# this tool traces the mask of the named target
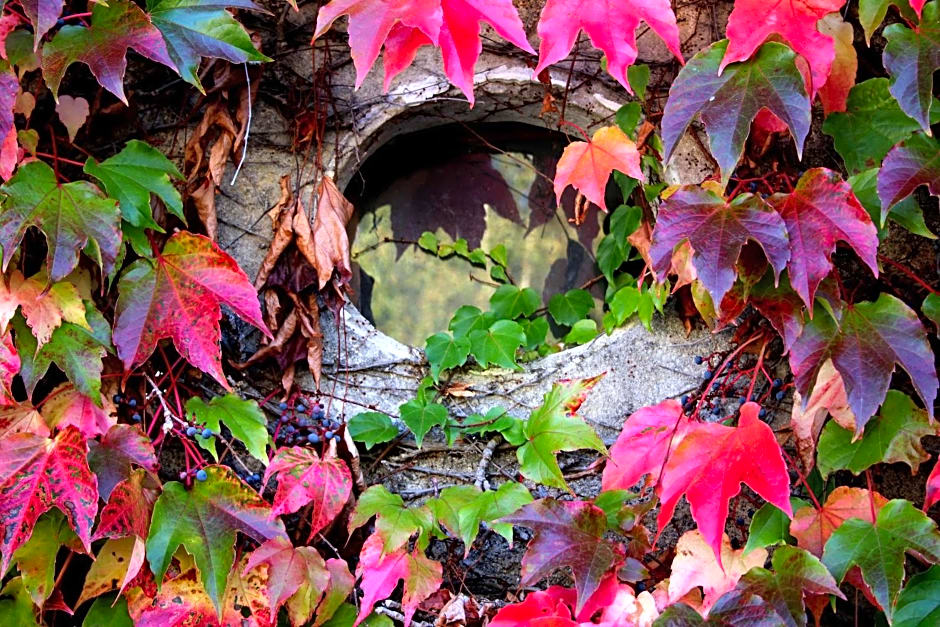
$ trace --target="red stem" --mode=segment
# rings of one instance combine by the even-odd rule
[[[940,291],[932,287],[912,271],[898,262],[882,254],[878,254],[878,260],[890,265],[931,293],[936,295],[940,293]]]
[[[580,132],[587,142],[591,141],[590,137],[586,131],[580,126],[574,123],[567,120],[561,120],[561,124],[570,126],[574,128]]]
[[[757,334],[738,346],[732,353],[728,355],[718,368],[715,371],[711,379],[708,383],[705,389],[708,390],[712,385],[727,365],[746,347],[757,340],[762,338],[764,334]],[[704,394],[699,397],[699,398],[692,416],[692,417],[697,419],[701,405],[704,399]]]
[[[57,166],[58,162],[60,162],[80,167],[84,167],[84,163],[62,157],[56,155],[37,151],[34,155],[41,157],[50,158],[54,160],[54,168],[57,172]],[[56,145],[53,142],[54,150]]]
[[[765,340],[760,350],[757,365],[755,366],[746,398],[747,402],[752,400],[752,394],[759,372],[763,367],[763,360],[766,348],[768,344],[768,340]]]
[[[780,450],[786,460],[788,465],[793,468],[797,474],[800,481],[805,487],[816,510],[821,511],[822,507],[807,481],[801,470],[790,456],[786,452],[781,446]]]
[[[876,513],[874,499],[874,492],[872,478],[870,469],[866,469],[865,472],[868,491],[869,503],[872,520],[872,524],[874,524],[876,519]]]

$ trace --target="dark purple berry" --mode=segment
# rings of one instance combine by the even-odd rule
[[[199,481],[206,481],[208,476],[207,477],[207,472],[203,469],[201,469],[196,472],[195,478]]]

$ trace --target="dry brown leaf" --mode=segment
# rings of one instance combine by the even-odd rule
[[[293,217],[295,206],[290,186],[290,175],[285,175],[280,178],[281,195],[278,201],[268,212],[272,220],[272,226],[274,233],[270,246],[260,267],[254,285],[258,290],[264,285],[280,257],[294,238],[293,227]]]
[[[190,197],[196,210],[198,217],[203,224],[206,231],[207,236],[214,241],[216,240],[217,230],[218,225],[215,204],[215,198],[217,187],[208,177],[201,184],[190,192]]]
[[[317,269],[321,291],[332,278],[334,270],[339,273],[339,286],[347,285],[352,276],[350,257],[350,249],[346,226],[354,211],[353,205],[344,197],[330,177],[324,175],[319,188],[319,200],[312,230],[313,240],[316,246],[315,253],[317,263],[314,264]]]

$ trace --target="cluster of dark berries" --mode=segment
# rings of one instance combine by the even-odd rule
[[[704,365],[705,369],[702,373],[702,383],[698,393],[692,396],[686,395],[681,398],[683,409],[687,414],[691,414],[698,408],[703,417],[717,419],[732,412],[734,407],[740,407],[750,400],[761,404],[772,398],[780,402],[785,396],[784,388],[788,386],[779,378],[774,379],[768,387],[762,376],[750,394],[751,378],[757,365],[749,362],[746,356],[722,366],[721,354],[713,354],[706,357],[696,355],[692,361],[697,365]],[[759,417],[764,418],[769,414],[763,407],[759,412]],[[719,373],[718,368],[723,368]]]
[[[241,471],[235,470],[236,474],[245,481],[248,485],[257,490],[260,490],[262,483],[262,477],[259,473],[254,473],[246,469]]]
[[[290,445],[318,444],[332,440],[340,441],[341,437],[339,433],[343,422],[327,416],[322,405],[318,402],[313,403],[309,408],[304,402],[296,402],[292,404],[285,402],[281,402],[278,407],[280,413],[277,421],[268,425],[268,429],[272,434],[277,444]]]
[[[129,419],[135,423],[140,423],[142,419],[137,399],[133,397],[125,397],[124,394],[118,393],[113,395],[112,400],[120,412],[126,412]]]

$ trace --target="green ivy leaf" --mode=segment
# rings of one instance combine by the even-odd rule
[[[934,565],[928,570],[918,574],[911,578],[907,585],[900,593],[894,615],[893,627],[929,627],[940,623],[940,567]]]
[[[79,251],[83,250],[108,274],[112,269],[121,244],[120,215],[116,200],[105,197],[97,187],[86,181],[77,181],[60,185],[52,168],[40,160],[22,165],[0,190],[3,199],[0,214],[0,244],[3,250],[4,272],[29,227],[36,227],[45,234],[48,249],[46,262],[50,281],[55,282],[67,276],[78,264]]]
[[[916,20],[916,15],[911,8],[909,0],[859,0],[858,15],[859,21],[865,32],[865,39],[867,44],[870,40],[872,35],[884,20],[889,6],[893,5],[897,7],[905,18],[912,20]]]
[[[110,349],[111,327],[90,301],[86,301],[86,319],[92,331],[76,324],[65,322],[53,331],[50,341],[37,350],[36,342],[21,315],[14,316],[12,323],[17,349],[21,360],[20,375],[30,396],[53,362],[61,369],[80,392],[93,399],[100,398],[102,359]]]
[[[363,412],[350,419],[347,425],[350,435],[355,441],[363,442],[368,450],[377,444],[390,441],[399,435],[399,431],[388,415],[377,412]]]
[[[271,508],[258,494],[239,479],[230,468],[219,466],[210,466],[205,469],[208,477],[205,481],[195,481],[189,490],[180,482],[167,482],[154,507],[150,531],[146,544],[146,556],[159,587],[176,550],[181,544],[193,558],[205,589],[219,613],[228,577],[234,561],[234,548],[237,531],[260,543],[276,537],[287,538],[282,522],[278,519],[269,520]]]
[[[490,312],[482,312],[479,308],[472,306],[466,305],[460,307],[455,313],[450,322],[448,327],[455,337],[462,337],[467,336],[472,332],[478,330],[486,330],[497,318]]]
[[[418,447],[420,448],[424,437],[432,427],[437,426],[443,427],[446,423],[448,415],[447,408],[437,403],[429,403],[414,399],[401,405],[399,409],[402,421],[413,432]]]
[[[521,473],[526,478],[551,487],[569,490],[556,460],[556,452],[592,449],[606,455],[606,449],[594,430],[580,418],[569,413],[571,407],[577,407],[593,382],[589,380],[578,380],[556,385],[545,395],[542,405],[531,414],[524,425],[525,443],[516,451]]]
[[[572,289],[563,294],[559,293],[552,296],[549,302],[548,310],[557,324],[567,326],[571,326],[583,319],[594,306],[594,301],[590,292],[582,289]]]
[[[147,9],[153,23],[163,35],[168,53],[178,68],[183,79],[203,91],[197,72],[202,57],[222,58],[232,63],[259,62],[271,60],[255,49],[247,32],[225,9],[230,7],[251,10],[263,10],[249,0],[148,0]]]
[[[470,352],[470,340],[464,336],[453,337],[446,333],[438,333],[426,339],[425,355],[430,365],[431,374],[435,382],[438,381],[440,373],[444,370],[464,365]]]
[[[925,316],[933,322],[938,330],[940,330],[940,295],[931,292],[924,300],[921,309]]]
[[[634,64],[627,67],[627,78],[630,86],[639,100],[644,100],[646,96],[646,91],[650,78],[650,66],[643,64]]]
[[[182,176],[174,164],[159,151],[148,144],[138,140],[130,140],[121,152],[99,163],[90,157],[85,163],[84,172],[96,178],[101,182],[109,196],[119,201],[122,218],[135,227],[164,231],[153,220],[150,202],[151,194],[158,196],[170,212],[183,219],[183,205],[179,191],[174,187],[170,179],[183,180]]]
[[[426,544],[434,524],[433,515],[428,506],[409,508],[405,506],[401,497],[388,491],[382,484],[371,486],[360,496],[349,523],[349,532],[366,524],[374,515],[376,519],[375,532],[383,539],[385,552],[392,552],[404,545],[415,533],[419,533],[419,544]]]
[[[531,288],[518,288],[512,285],[501,285],[490,298],[490,307],[494,314],[500,319],[512,320],[521,316],[529,316],[538,308],[541,302],[537,292]]]
[[[597,337],[598,332],[596,322],[592,319],[582,319],[575,323],[571,330],[564,338],[565,343],[571,345],[578,345],[588,343]]]
[[[549,329],[548,321],[543,317],[539,317],[532,320],[523,319],[519,321],[526,335],[526,339],[525,350],[533,350],[537,348],[545,342]]]
[[[850,568],[857,565],[861,570],[862,575],[890,622],[893,616],[894,608],[904,577],[904,561],[906,551],[914,551],[934,563],[940,562],[940,535],[937,531],[937,524],[907,501],[897,499],[888,502],[878,513],[875,524],[856,518],[848,519],[839,526],[825,544],[822,560],[837,582],[841,582]]]
[[[878,416],[866,425],[862,438],[853,442],[854,432],[843,428],[834,421],[829,421],[823,429],[817,448],[817,466],[824,479],[835,470],[847,469],[857,474],[877,463],[885,462],[890,463],[903,462],[909,465],[915,475],[920,464],[930,458],[920,442],[922,438],[936,433],[936,427],[930,424],[925,411],[918,408],[906,394],[895,390],[889,390]]]
[[[750,522],[747,541],[744,550],[745,555],[756,548],[762,548],[779,544],[787,544],[791,537],[789,532],[790,518],[786,513],[770,503],[765,503],[754,515]],[[792,512],[809,505],[807,501],[791,496],[790,500]]]
[[[41,516],[34,527],[29,540],[15,551],[12,560],[16,565],[25,587],[36,605],[41,607],[52,592],[54,587],[56,557],[61,546],[65,545],[72,549],[84,552],[76,535],[69,525],[64,515],[59,510],[51,510]]]
[[[486,330],[475,330],[470,333],[471,353],[477,361],[481,367],[485,368],[493,364],[509,369],[518,369],[515,359],[516,350],[526,344],[526,335],[521,325],[515,321],[505,320],[498,320]]]
[[[16,577],[7,582],[0,593],[0,614],[6,624],[13,625],[17,627],[40,627],[35,617],[33,603],[21,577]]]
[[[597,249],[596,258],[598,267],[611,284],[614,280],[614,272],[626,261],[627,251],[617,240],[612,234],[608,234],[600,242]]]
[[[188,400],[185,407],[187,415],[193,416],[193,422],[204,424],[215,433],[220,433],[220,425],[224,424],[235,438],[244,444],[249,454],[266,465],[268,460],[267,447],[271,440],[267,430],[267,419],[256,401],[243,399],[234,394],[230,393],[223,396],[214,397],[208,404],[198,397],[194,397]],[[200,447],[210,452],[213,458],[218,461],[217,438],[206,439],[198,436],[197,441]]]
[[[437,236],[433,233],[425,230],[418,239],[418,246],[422,249],[433,254],[436,254],[438,249],[439,243]]]
[[[511,523],[499,523],[494,521],[515,512],[521,507],[535,500],[522,484],[510,481],[503,484],[495,491],[488,491],[480,493],[477,497],[462,505],[456,512],[458,535],[464,543],[466,556],[477,536],[480,524],[484,522],[490,523],[492,530],[511,543],[513,538],[513,529]]]
[[[637,126],[643,116],[642,108],[639,102],[634,101],[621,106],[615,114],[615,120],[620,129],[632,139],[636,139]]]
[[[114,594],[97,597],[90,607],[82,624],[83,627],[100,627],[104,625],[111,627],[133,627],[133,622],[129,614],[127,602],[123,595],[117,599]]]
[[[508,254],[505,245],[499,244],[490,250],[489,255],[492,260],[504,268],[508,266]]]
[[[889,80],[884,78],[873,78],[857,84],[850,90],[846,111],[829,114],[822,127],[822,131],[833,138],[836,150],[842,157],[850,174],[858,173],[869,168],[879,166],[886,155],[894,145],[906,139],[919,128],[918,123],[905,114],[889,91]]]
[[[639,292],[635,286],[629,285],[619,289],[609,301],[610,312],[612,313],[616,322],[617,326],[621,325],[631,316],[636,312],[641,300]]]

